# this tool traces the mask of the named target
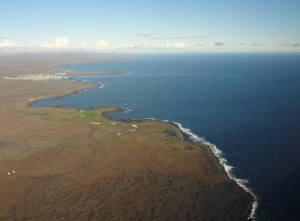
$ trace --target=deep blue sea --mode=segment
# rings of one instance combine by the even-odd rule
[[[112,113],[112,117],[117,119],[152,118],[179,122],[194,133],[214,144],[220,149],[230,165],[234,167],[233,173],[238,177],[249,181],[247,185],[257,197],[259,204],[256,216],[257,220],[298,220],[298,211],[300,204],[300,75],[300,54],[268,53],[209,53],[207,54],[160,54],[136,55],[125,61],[111,62],[74,66],[64,66],[63,68],[84,71],[114,70],[127,72],[119,75],[93,76],[84,76],[74,77],[78,80],[101,83],[105,87],[85,90],[77,94],[63,97],[58,99],[46,99],[33,104],[34,107],[54,105],[61,105],[65,107],[83,109],[100,106],[120,106],[129,110],[127,113]]]

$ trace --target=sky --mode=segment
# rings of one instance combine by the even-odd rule
[[[275,51],[284,52],[293,51],[300,52],[300,0],[294,0],[149,0],[0,0],[0,51],[15,51],[19,50],[28,51],[70,51],[125,52],[203,52],[226,51],[233,52],[238,51]]]

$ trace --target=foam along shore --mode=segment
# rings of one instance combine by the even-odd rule
[[[233,173],[233,171],[234,167],[229,165],[227,161],[223,156],[223,154],[221,150],[216,147],[216,146],[205,139],[193,133],[190,129],[183,127],[181,123],[165,120],[164,119],[165,122],[173,124],[177,126],[182,132],[184,134],[187,136],[187,139],[193,142],[202,144],[210,148],[211,151],[218,160],[220,164],[224,169],[230,179],[234,180],[238,185],[248,193],[252,195],[253,198],[252,209],[248,219],[255,220],[256,220],[256,213],[258,206],[258,201],[257,197],[252,191],[249,187],[246,186],[246,182],[247,184],[249,180],[237,178]],[[155,120],[157,119],[151,118],[146,118],[149,120]]]
[[[103,84],[99,83],[97,84],[97,88],[103,89],[102,88],[105,86]]]
[[[34,109],[26,107],[16,110],[14,105],[9,109],[1,109],[2,136],[12,138],[1,144],[24,148],[25,143],[32,145],[32,149],[18,160],[0,161],[0,165],[7,179],[0,179],[2,201],[6,204],[0,207],[0,221],[10,216],[14,219],[28,219],[36,217],[42,220],[49,219],[50,215],[59,219],[63,217],[71,217],[67,220],[82,219],[89,217],[96,219],[128,219],[138,220],[143,217],[147,220],[153,220],[160,215],[162,220],[171,219],[177,211],[179,220],[185,220],[186,216],[194,216],[194,221],[198,216],[205,218],[223,217],[235,214],[246,219],[250,210],[250,195],[237,186],[233,181],[229,182],[224,171],[220,171],[214,157],[212,164],[207,164],[204,158],[208,152],[210,157],[212,152],[206,151],[203,156],[197,144],[188,143],[169,135],[165,132],[171,130],[177,131],[181,135],[178,128],[186,135],[192,137],[179,123],[176,128],[172,125],[159,122],[144,121],[138,122],[113,122],[104,118],[109,112],[124,110],[120,108],[114,109],[109,108],[99,111],[95,109],[88,110],[90,114],[82,116],[83,111],[71,109],[51,108]],[[0,86],[2,96],[6,93],[13,98],[16,85],[30,92],[18,94],[18,99],[27,100],[33,96],[42,96],[37,92],[42,91],[43,96],[51,97],[71,92],[80,87],[78,82],[62,91],[56,91],[56,82],[52,81],[47,85],[42,82],[36,83],[37,76],[30,80],[30,75],[22,75],[1,82],[7,87]],[[129,129],[137,132],[124,136],[115,136],[116,132]],[[241,214],[246,203],[248,208],[246,214]],[[186,207],[191,213],[186,214],[181,201]],[[223,207],[222,213],[217,214],[216,209]],[[29,72],[33,73],[44,72],[39,70],[34,70]],[[8,81],[11,80],[26,80],[26,82]],[[236,190],[238,196],[244,195],[236,201]],[[201,173],[206,178],[204,183],[202,179]],[[57,212],[53,213],[55,203]],[[12,170],[18,171],[13,176]],[[15,180],[19,174],[23,176]],[[45,185],[49,188],[45,193]],[[14,104],[21,101],[13,100]],[[21,144],[15,142],[21,139]],[[200,167],[194,167],[198,162]],[[245,201],[246,194],[249,200]],[[14,147],[9,149],[14,152]]]
[[[36,74],[32,74],[22,75],[15,77],[10,77],[6,76],[2,77],[3,79],[8,80],[20,80],[37,81],[52,80],[56,80],[69,79],[69,77],[65,75],[67,74],[65,73],[61,73],[47,74],[40,73]]]

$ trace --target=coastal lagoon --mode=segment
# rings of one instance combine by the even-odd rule
[[[123,73],[115,75],[89,75],[73,77],[79,81],[101,84],[101,87],[84,90],[79,93],[57,98],[41,100],[31,105],[35,107],[50,106],[63,106],[69,108],[86,109],[101,106],[118,106],[126,109],[126,113],[110,113],[112,119],[129,119],[152,118],[177,122],[188,128],[195,134],[216,145],[222,152],[224,157],[233,168],[232,172],[238,178],[248,180],[247,185],[258,198],[259,205],[256,216],[258,220],[294,220],[298,217],[297,212],[300,196],[298,189],[300,185],[300,152],[299,148],[300,134],[300,54],[277,54],[265,53],[261,54],[249,53],[214,53],[210,54],[160,54],[136,55],[127,60],[122,61],[73,66],[64,66],[60,68],[82,71],[119,71]]]

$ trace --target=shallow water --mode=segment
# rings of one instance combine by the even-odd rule
[[[220,54],[189,54],[139,55],[127,61],[63,67],[83,71],[112,70],[126,71],[126,74],[103,76],[80,76],[75,79],[101,83],[104,87],[86,90],[81,93],[56,99],[46,99],[33,104],[34,107],[57,105],[81,109],[104,105],[120,106],[132,110],[125,113],[111,113],[112,117],[117,119],[138,118],[153,118],[178,122],[196,134],[216,145],[223,153],[229,164],[235,167],[234,173],[237,177],[249,180],[248,185],[259,198],[259,207],[257,213],[257,220],[297,220],[297,211],[300,198],[300,194],[297,188],[300,184],[300,79],[300,54],[246,54],[222,53]]]

